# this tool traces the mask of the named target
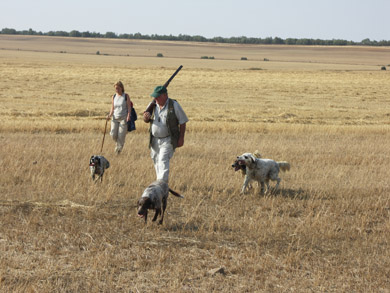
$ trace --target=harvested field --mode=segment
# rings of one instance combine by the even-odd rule
[[[389,287],[390,195],[389,177],[390,149],[389,73],[378,66],[390,63],[388,48],[337,47],[331,48],[269,46],[250,46],[109,40],[0,36],[0,164],[0,292],[9,292],[352,292],[387,292]],[[146,226],[136,215],[135,205],[144,188],[156,178],[148,148],[148,126],[138,119],[136,131],[128,134],[124,151],[120,156],[115,156],[113,143],[107,134],[103,154],[111,163],[102,184],[92,184],[88,168],[89,157],[99,152],[114,82],[122,80],[140,115],[150,100],[149,96],[155,85],[163,84],[181,63],[184,68],[169,86],[170,96],[178,100],[190,119],[184,147],[177,150],[172,160],[170,186],[184,195],[184,199],[169,197],[166,217],[162,226],[149,222]],[[246,195],[239,195],[243,177],[230,167],[237,155],[258,150],[263,156],[292,164],[290,172],[280,174],[282,179],[280,191],[263,196],[259,195],[257,186]],[[200,60],[201,55],[215,56],[216,60]],[[165,58],[153,57],[161,51]],[[96,50],[109,55],[95,55]],[[247,61],[238,60],[243,56],[249,57]]]

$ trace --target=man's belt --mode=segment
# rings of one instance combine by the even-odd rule
[[[163,139],[171,136],[169,135],[164,137],[160,137],[152,136],[159,139]]]

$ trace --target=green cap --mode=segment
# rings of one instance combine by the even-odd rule
[[[154,92],[150,95],[155,98],[156,98],[160,96],[162,94],[168,93],[167,92],[167,88],[164,86],[157,86],[154,90]]]

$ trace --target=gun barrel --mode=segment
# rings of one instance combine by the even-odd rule
[[[184,66],[180,65],[179,67],[174,73],[168,80],[164,85],[166,87],[168,87],[169,84],[177,74],[182,68]]]
[[[179,67],[166,82],[164,85],[164,87],[168,87],[168,86],[173,79],[181,69],[182,69],[183,65],[180,65]],[[152,114],[154,107],[156,104],[156,102],[154,98],[151,103],[145,111],[146,112],[150,112],[148,113]]]

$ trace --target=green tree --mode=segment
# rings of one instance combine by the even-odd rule
[[[3,28],[1,32],[3,34],[17,34],[17,31],[14,29],[7,28]]]
[[[113,32],[106,32],[105,36],[103,37],[108,38],[117,38],[117,35]]]
[[[81,35],[81,37],[87,38],[91,37],[91,33],[88,31],[84,32],[82,32]]]
[[[69,33],[70,38],[71,37],[81,37],[82,35],[79,31],[73,30]]]
[[[371,45],[372,43],[370,39],[368,38],[364,39],[361,41],[362,46],[363,45]]]
[[[285,43],[284,40],[278,37],[275,37],[273,40],[273,44],[284,44]]]

